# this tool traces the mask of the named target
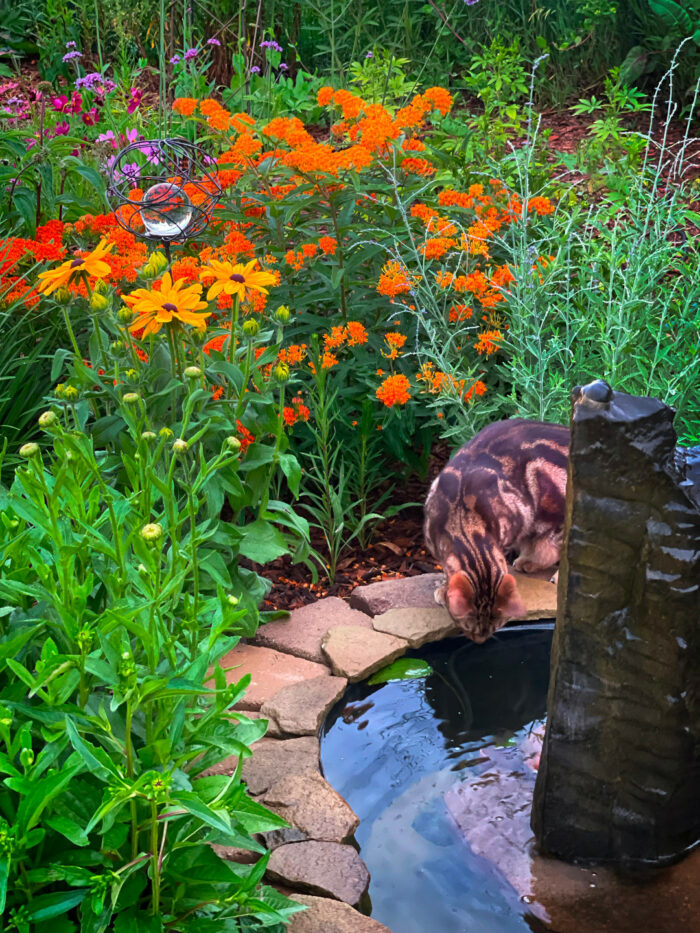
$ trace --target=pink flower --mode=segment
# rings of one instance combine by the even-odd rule
[[[95,125],[99,120],[99,113],[96,107],[92,107],[87,111],[83,113],[81,118],[85,125],[88,126]]]
[[[130,100],[127,109],[129,114],[132,114],[140,106],[143,94],[142,90],[132,87],[130,90]]]

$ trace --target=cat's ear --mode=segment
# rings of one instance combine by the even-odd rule
[[[516,581],[512,574],[506,573],[500,582],[497,590],[494,605],[494,610],[501,614],[505,620],[514,619],[525,619],[527,614],[527,610],[518,593]]]
[[[446,592],[446,601],[448,610],[454,619],[464,619],[473,611],[475,591],[471,582],[464,571],[459,571],[449,576]]]

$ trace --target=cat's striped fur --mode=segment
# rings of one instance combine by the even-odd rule
[[[490,424],[458,451],[432,484],[425,505],[425,536],[429,549],[442,565],[447,584],[436,592],[436,600],[443,602],[468,637],[481,643],[510,619],[520,616],[524,611],[513,575],[507,571],[506,556],[518,552],[513,567],[526,573],[557,565],[562,541],[569,441],[568,427],[518,418]]]

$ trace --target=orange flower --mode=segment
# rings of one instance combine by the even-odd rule
[[[406,269],[397,262],[392,260],[387,262],[383,267],[377,288],[378,292],[388,297],[394,297],[399,294],[411,291],[412,284],[407,273]]]
[[[486,393],[487,389],[486,385],[482,381],[478,380],[464,393],[464,400],[469,401],[472,399],[473,395],[482,396]]]
[[[322,357],[321,364],[322,369],[329,369],[338,364],[339,361],[336,355],[325,350]]]
[[[385,358],[393,360],[397,358],[407,339],[406,335],[396,332],[385,333],[384,337],[389,349],[388,353],[382,351],[382,354]]]
[[[38,275],[39,283],[37,287],[38,291],[48,295],[61,287],[66,285],[80,273],[85,273],[91,276],[103,278],[109,274],[111,270],[105,258],[112,248],[114,244],[107,244],[106,239],[102,239],[94,250],[85,256],[66,261],[57,268],[43,272]]]
[[[528,202],[528,211],[530,212],[534,211],[541,216],[550,214],[554,212],[554,208],[550,201],[544,197],[536,196],[530,198]]]
[[[334,255],[337,247],[337,241],[333,238],[328,236],[324,236],[319,239],[319,247],[324,255]]]
[[[199,330],[204,330],[207,318],[212,312],[197,313],[207,308],[207,303],[201,300],[201,284],[186,286],[184,278],[173,283],[170,273],[165,273],[161,281],[159,290],[141,288],[122,298],[139,316],[129,327],[130,332],[143,331],[142,337],[157,333],[163,325],[177,321],[188,324]]]
[[[324,86],[318,91],[317,98],[317,102],[319,106],[324,107],[328,106],[332,102],[334,90],[331,86]]]
[[[353,346],[366,344],[368,340],[368,334],[366,328],[360,322],[354,321],[349,321],[346,327],[348,340],[348,346]]]
[[[376,390],[376,397],[387,407],[392,407],[395,405],[404,405],[411,397],[409,390],[410,388],[410,383],[407,377],[401,374],[388,376]]]
[[[174,112],[184,116],[191,116],[198,105],[198,100],[191,98],[176,98],[173,103],[172,108]]]
[[[474,349],[478,352],[489,356],[499,350],[500,346],[500,342],[503,338],[500,330],[489,330],[480,333],[477,341],[474,345]]]
[[[241,301],[245,299],[246,291],[257,291],[264,295],[268,293],[266,286],[276,283],[275,274],[257,270],[257,260],[253,259],[244,265],[240,263],[235,265],[229,262],[211,259],[208,266],[199,273],[202,280],[214,278],[215,280],[210,286],[207,293],[207,300],[211,300],[223,292],[226,295],[236,295]]]

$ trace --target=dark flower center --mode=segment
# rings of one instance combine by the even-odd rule
[[[163,309],[172,313],[174,313],[178,311],[177,306],[173,304],[168,302],[163,304]]]
[[[79,258],[72,260],[70,268],[73,269],[78,267],[82,265],[84,261],[83,259]]]
[[[238,283],[244,283],[245,281],[245,277],[241,274],[237,273],[233,273],[230,277],[231,280]]]

